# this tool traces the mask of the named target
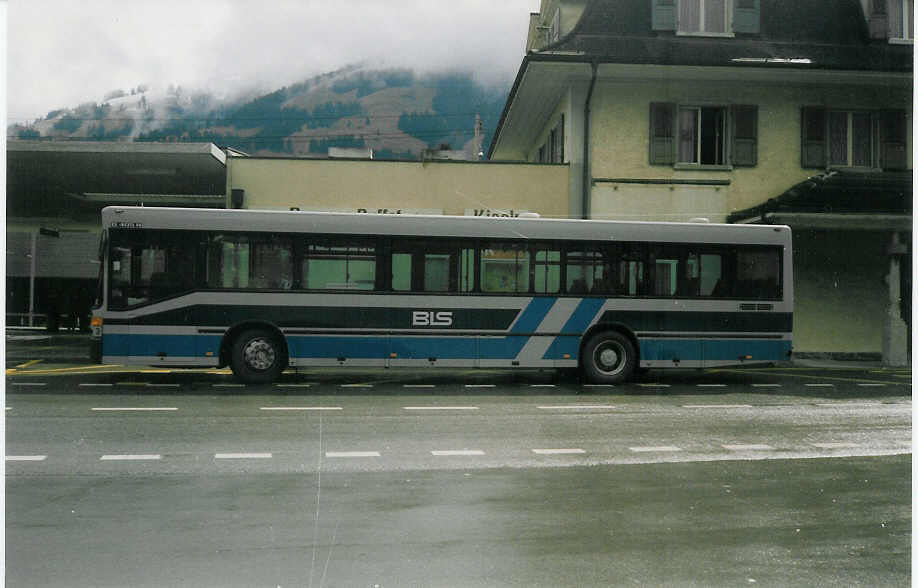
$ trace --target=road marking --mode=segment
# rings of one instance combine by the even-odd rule
[[[812,443],[812,445],[819,448],[828,449],[838,449],[853,448],[860,447],[860,444],[856,443],[836,442],[830,442],[828,443]]]
[[[305,383],[301,384],[275,384],[276,387],[287,388],[285,387],[289,387],[300,388],[298,387],[306,388],[310,387],[314,385],[313,383]]]
[[[380,457],[380,453],[376,451],[352,451],[348,452],[326,452],[325,456],[328,458],[357,458]]]
[[[835,385],[836,384],[828,383],[808,383],[803,385],[806,387],[834,387]]]
[[[884,387],[888,384],[880,383],[858,383],[857,386],[862,387]]]
[[[123,454],[117,455],[104,455],[100,457],[100,461],[153,461],[162,459],[160,454]]]
[[[407,406],[403,407],[404,410],[415,411],[438,410],[479,410],[479,406]]]
[[[704,404],[702,405],[683,405],[683,408],[698,409],[727,409],[748,408],[752,408],[752,405],[744,404]]]
[[[84,366],[64,368],[42,369],[30,370],[27,375],[47,374],[61,372],[72,372],[82,370],[110,369],[113,368],[122,367],[115,365],[87,365]],[[15,369],[8,369],[7,372],[15,371]]]
[[[156,373],[172,373],[172,370],[166,369],[148,369],[144,370],[139,370],[139,373],[149,374]]]
[[[148,382],[147,387],[160,388],[180,388],[180,384],[159,384],[149,383]]]
[[[7,455],[5,457],[6,461],[43,461],[47,459],[47,455]]]
[[[92,407],[91,411],[123,411],[127,412],[132,411],[177,411],[178,407]]]
[[[267,411],[338,411],[343,410],[343,407],[337,406],[279,406],[275,407],[260,407],[260,410]]]
[[[82,387],[111,387],[114,385],[110,383],[80,383],[79,386]]]
[[[666,384],[645,383],[641,383],[637,385],[640,387],[649,388],[668,388],[672,385]]]
[[[12,382],[13,387],[14,386],[45,386],[48,384],[45,382]]]
[[[557,409],[561,410],[594,409],[613,409],[616,407],[612,405],[582,405],[576,404],[574,405],[543,405],[537,406],[538,409],[545,410],[553,410]]]
[[[811,375],[796,373],[787,373],[790,369],[776,370],[762,370],[744,369],[740,370],[734,369],[715,369],[711,372],[718,373],[756,374],[773,377],[786,377],[825,381],[828,380],[850,383],[862,382],[875,383],[875,381],[862,378],[833,377],[822,375]],[[895,385],[908,384],[903,382],[896,382],[888,381],[883,383]],[[800,368],[803,369],[811,369],[809,368]]]
[[[769,445],[765,444],[744,444],[728,445],[726,444],[721,446],[727,450],[736,451],[761,451],[774,450],[775,448]]]
[[[531,449],[534,453],[542,455],[552,455],[575,454],[584,454],[587,452],[585,450],[578,448],[562,448],[558,449]]]
[[[834,403],[819,403],[815,406],[831,408],[846,407],[872,407],[879,406],[883,403],[877,402],[838,402]]]
[[[465,384],[464,387],[467,388],[493,388],[497,386],[494,384]]]
[[[216,384],[212,384],[212,387],[227,387],[238,388],[245,387],[245,384],[229,383],[220,383]]]
[[[28,361],[24,363],[17,365],[16,368],[26,368],[41,362],[45,360],[41,359],[36,359],[34,360]]]
[[[226,460],[237,459],[271,459],[274,455],[271,453],[218,453],[214,455],[214,459],[222,459]]]
[[[435,450],[430,453],[435,456],[480,456],[485,455],[484,451],[480,450]]]
[[[640,446],[638,447],[629,447],[629,450],[633,452],[673,452],[682,451],[682,449],[678,447],[674,446]]]
[[[351,384],[342,384],[338,387],[345,388],[371,388],[375,385],[367,383],[353,383]]]
[[[725,384],[698,384],[695,386],[699,387],[708,388],[722,388],[728,386]]]
[[[615,385],[607,384],[582,384],[582,387],[588,387],[609,388],[613,388],[614,386]]]
[[[403,387],[406,388],[436,388],[436,385],[432,384],[404,384]]]
[[[557,386],[554,384],[531,384],[530,387],[535,388],[554,388]]]
[[[761,384],[752,384],[753,387],[782,387],[782,384],[770,383],[767,384],[763,383]]]

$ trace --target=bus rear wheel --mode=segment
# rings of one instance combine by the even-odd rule
[[[286,365],[286,355],[282,344],[275,335],[264,329],[251,329],[243,332],[234,339],[231,352],[231,368],[235,376],[244,383],[253,384],[271,383],[279,377]]]
[[[629,380],[634,373],[637,363],[637,355],[634,346],[628,337],[616,331],[608,331],[594,336],[588,341],[584,349],[583,364],[587,378],[593,383],[606,384],[618,384]]]

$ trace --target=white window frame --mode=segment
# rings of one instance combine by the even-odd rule
[[[724,168],[729,167],[728,140],[729,133],[728,124],[729,115],[727,106],[721,105],[709,105],[681,104],[677,106],[676,119],[676,167],[685,167]],[[716,109],[721,111],[721,121],[714,140],[719,146],[721,163],[701,163],[702,143],[703,143],[701,134],[702,124],[702,111],[706,109]],[[683,114],[693,110],[695,114],[694,161],[684,161],[682,157],[682,136],[683,130],[682,126]]]
[[[876,119],[870,111],[862,110],[843,110],[833,109],[826,112],[826,126],[827,148],[826,159],[828,168],[878,169],[879,165],[878,160],[878,131]],[[854,120],[855,115],[867,116],[869,123],[868,137],[870,141],[868,159],[867,164],[854,164],[854,157],[855,144],[854,137],[855,128]],[[846,128],[846,151],[845,162],[841,163],[832,161],[833,149],[833,140],[831,128],[833,115],[841,114],[845,114]]]
[[[686,29],[681,19],[683,4],[686,0],[678,0],[676,9],[677,28],[676,35],[693,36],[734,37],[733,28],[733,0],[722,0],[724,5],[724,31],[705,31],[705,16],[707,13],[706,6],[710,6],[709,2],[714,0],[690,0],[698,3],[699,11],[699,21],[697,30],[690,30]]]
[[[901,21],[896,24],[898,30],[893,33],[890,37],[890,43],[901,43],[910,44],[914,42],[914,0],[887,0],[892,4],[898,4],[899,8],[898,12],[893,12],[891,5],[888,9],[888,15],[897,14],[901,15]]]

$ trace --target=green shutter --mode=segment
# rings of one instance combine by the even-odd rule
[[[758,107],[754,105],[734,105],[732,109],[732,121],[733,139],[731,153],[733,166],[749,167],[755,166],[757,162],[757,115]]]
[[[649,161],[651,165],[671,165],[675,163],[675,135],[676,105],[672,103],[650,103],[650,152]]]
[[[652,3],[652,28],[656,31],[675,31],[676,27],[676,0],[650,0]]]
[[[806,168],[827,168],[827,143],[826,110],[822,107],[803,107],[801,115],[801,167]]]
[[[734,16],[733,21],[733,33],[750,33],[752,34],[760,32],[760,0],[735,0]]]
[[[907,143],[907,120],[905,111],[885,111],[879,114],[880,145],[879,164],[885,170],[908,170]]]

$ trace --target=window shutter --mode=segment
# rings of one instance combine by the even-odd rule
[[[879,164],[885,170],[908,170],[907,145],[907,120],[905,111],[886,111],[881,113],[879,117],[880,125],[880,141]]]
[[[826,110],[821,107],[803,107],[801,119],[801,167],[806,168],[825,168],[827,163],[826,152]]]
[[[676,27],[676,0],[650,0],[652,3],[652,29],[656,31],[675,31]]]
[[[732,107],[733,125],[732,162],[734,166],[741,166],[749,167],[757,165],[757,115],[758,107],[754,105],[736,105]]]
[[[650,165],[671,165],[675,163],[675,117],[676,105],[672,103],[650,103]]]
[[[760,0],[735,0],[734,16],[733,21],[733,32],[738,33],[747,33],[754,34],[760,32]]]

